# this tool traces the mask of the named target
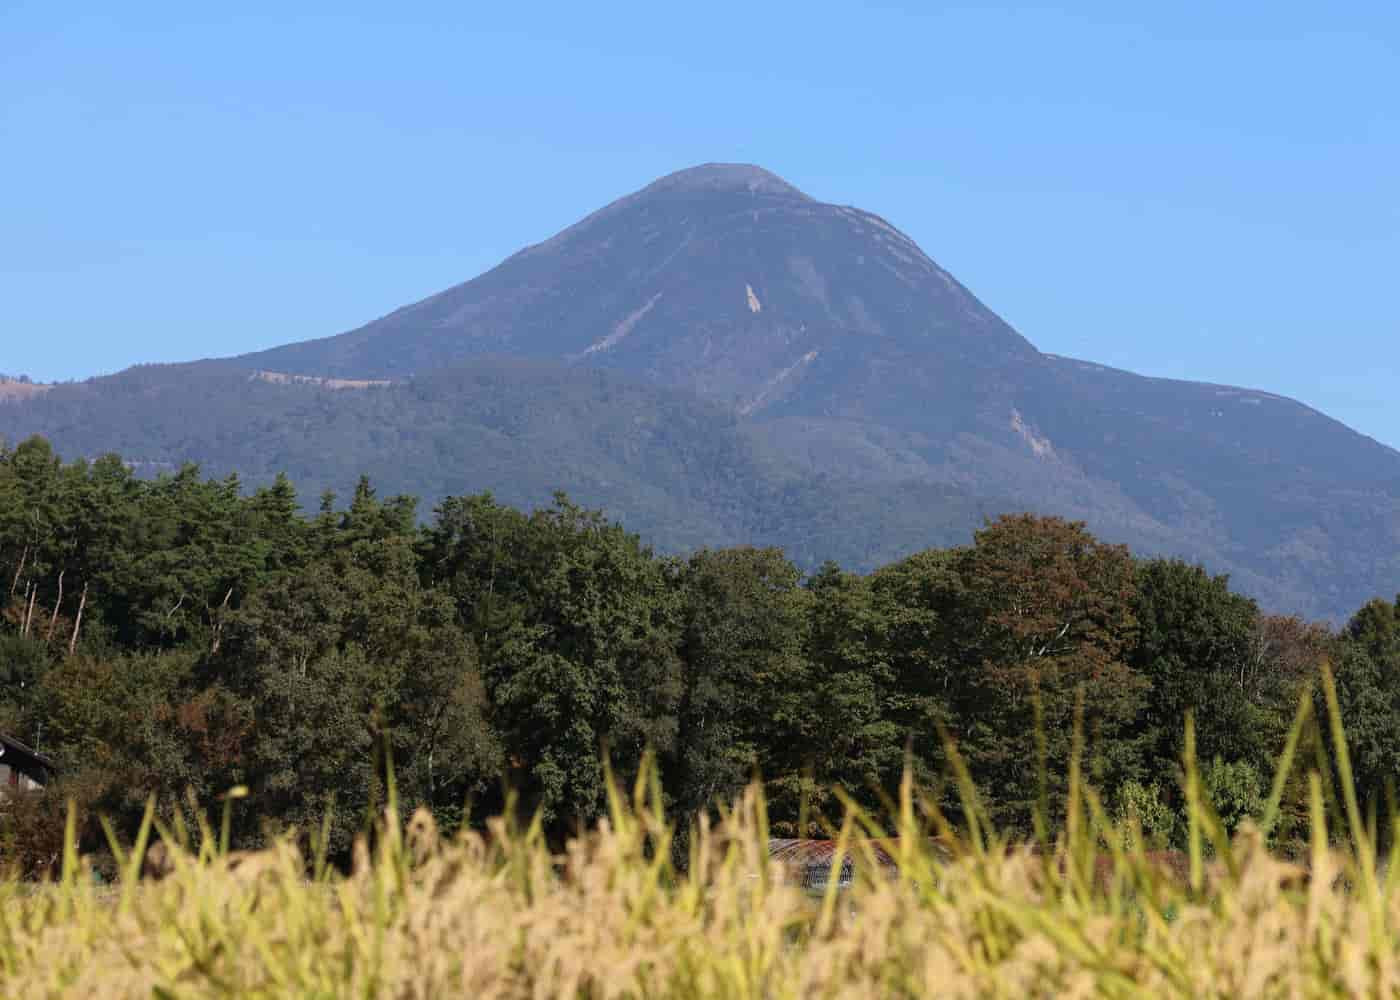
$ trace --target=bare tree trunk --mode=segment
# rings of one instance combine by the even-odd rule
[[[20,578],[26,565],[29,548],[27,544],[23,551],[20,563],[13,578],[9,593],[13,597]]]
[[[233,593],[234,588],[230,587],[216,613],[211,616],[213,628],[213,637],[211,647],[210,656],[218,653],[221,643],[221,636],[223,624],[223,613]]]
[[[85,607],[88,586],[85,581],[80,601],[79,608],[75,619],[73,631],[70,640],[68,652],[70,656],[74,653],[79,634],[83,614]]]
[[[429,730],[430,738],[427,756],[428,781],[429,787],[429,805],[436,804],[436,787],[434,763],[436,746],[440,721],[445,711],[445,704],[439,704],[436,709]]]
[[[37,582],[27,587],[28,600],[27,609],[21,633],[23,637],[28,637],[34,609],[35,602],[37,595]]]
[[[53,609],[49,625],[46,631],[45,641],[49,643],[52,639],[63,598],[63,589],[64,577],[66,570],[60,572],[58,579],[58,590],[57,599]]]

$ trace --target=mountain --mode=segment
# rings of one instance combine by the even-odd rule
[[[666,551],[746,543],[782,546],[800,564],[813,568],[829,557],[851,567],[873,568],[920,547],[962,543],[971,524],[1016,506],[1012,500],[988,501],[954,485],[933,482],[871,483],[804,472],[757,446],[734,412],[686,393],[647,385],[603,371],[513,360],[480,361],[400,383],[257,374],[222,364],[142,365],[108,377],[58,386],[21,404],[0,405],[0,439],[43,433],[67,457],[118,453],[142,475],[169,473],[192,461],[217,478],[237,474],[247,484],[264,484],[285,471],[312,508],[323,489],[346,495],[364,473],[382,495],[406,493],[432,500],[490,490],[503,502],[528,509],[547,503],[560,488],[585,506],[604,508]]]
[[[711,165],[675,173],[589,216],[545,242],[521,251],[487,273],[338,337],[290,345],[240,359],[259,368],[316,375],[400,378],[480,356],[509,356],[602,367],[718,400],[749,416],[785,412],[908,423],[902,395],[917,392],[954,426],[970,426],[984,400],[1040,364],[1040,354],[895,228],[874,214],[815,201],[768,172],[749,165]]]
[[[1205,562],[1271,608],[1336,618],[1371,596],[1400,591],[1400,454],[1290,399],[1248,389],[1151,378],[1040,352],[885,219],[859,209],[819,202],[759,167],[714,163],[658,179],[478,277],[346,333],[229,359],[156,367],[19,397],[0,407],[0,434],[44,432],[64,451],[90,454],[110,447],[154,463],[193,459],[258,478],[284,466],[310,483],[344,485],[359,470],[428,496],[485,488],[530,506],[555,486],[606,508],[662,546],[780,541],[807,565],[829,556],[857,567],[968,533],[987,513],[1025,508],[1085,519],[1100,537]]]

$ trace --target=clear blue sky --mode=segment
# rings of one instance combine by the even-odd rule
[[[1040,348],[1152,374],[1243,384],[1294,396],[1391,445],[1400,446],[1400,9],[1394,0],[1340,4],[1200,3],[938,8],[930,4],[473,4],[84,4],[8,0],[0,12],[0,369],[45,379],[86,377],[136,363],[224,355],[342,331],[472,275],[660,174],[712,159],[760,163],[815,196],[885,214]]]

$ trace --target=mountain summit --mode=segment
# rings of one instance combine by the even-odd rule
[[[789,196],[811,201],[809,197],[777,175],[753,164],[709,163],[680,170],[661,178],[644,188],[639,194],[667,191],[732,191]]]
[[[859,569],[916,547],[966,536],[986,513],[1026,509],[1084,519],[1101,538],[1203,562],[1272,608],[1337,617],[1373,595],[1400,591],[1400,454],[1295,401],[1262,391],[1141,376],[1038,351],[889,221],[859,208],[820,202],[757,165],[707,164],[665,176],[465,282],[341,335],[215,362],[140,370],[0,406],[0,434],[48,433],[59,448],[90,455],[111,448],[160,466],[188,459],[255,478],[284,468],[315,484],[342,487],[356,472],[433,497],[488,488],[516,502],[539,503],[555,487],[602,506],[664,545],[780,543],[807,566],[833,556]]]
[[[1039,353],[892,225],[867,211],[815,201],[775,175],[754,165],[710,164],[674,173],[614,202],[551,238],[514,255],[487,273],[341,336],[278,348],[241,359],[258,367],[316,376],[393,377],[434,370],[469,358],[502,355],[609,368],[665,385],[687,388],[751,414],[786,409],[863,416],[886,411],[882,401],[910,389],[960,400],[971,408],[1002,379],[1005,368],[1037,363]]]

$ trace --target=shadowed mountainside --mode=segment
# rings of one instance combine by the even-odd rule
[[[603,508],[664,550],[745,543],[781,545],[797,563],[812,569],[829,557],[851,567],[873,568],[919,547],[966,542],[970,525],[1017,505],[980,499],[951,484],[913,481],[892,485],[806,472],[756,446],[734,413],[683,392],[652,387],[606,372],[515,361],[485,361],[403,383],[354,389],[263,378],[230,366],[210,365],[139,366],[117,375],[63,386],[23,406],[0,404],[0,439],[43,433],[67,456],[96,456],[115,451],[142,474],[169,473],[192,461],[214,476],[237,474],[249,485],[269,483],[283,471],[303,490],[302,503],[313,509],[322,489],[346,495],[363,473],[382,494],[410,493],[432,504],[444,496],[490,491],[502,502],[525,508],[545,505],[557,489],[584,505]]]

